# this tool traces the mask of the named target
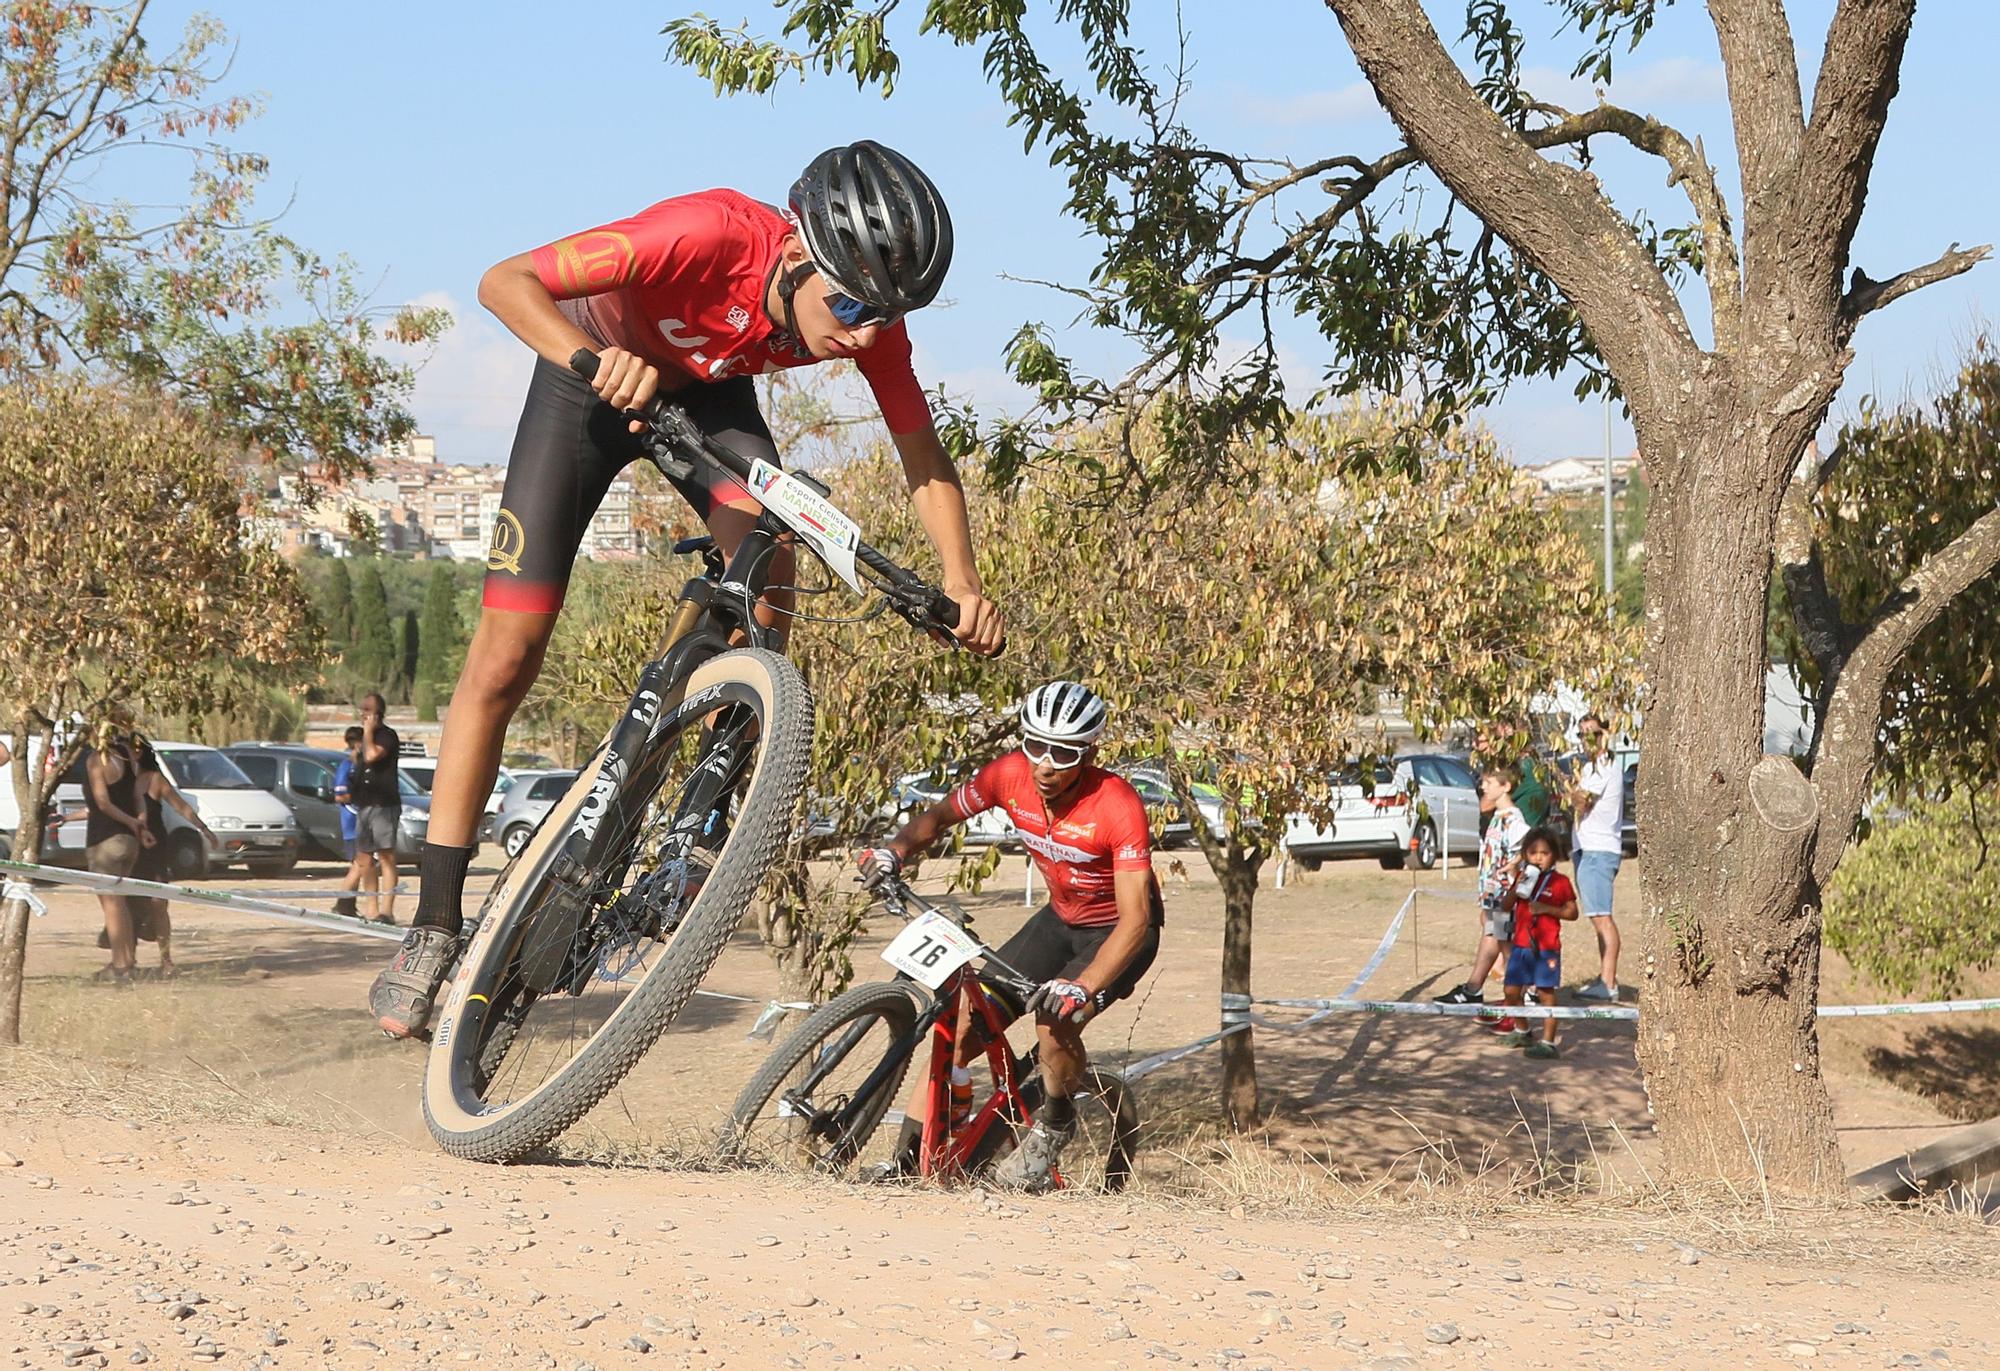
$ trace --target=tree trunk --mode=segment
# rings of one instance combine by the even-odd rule
[[[1225,903],[1224,936],[1220,988],[1224,994],[1250,995],[1251,980],[1252,920],[1258,863],[1233,852],[1220,874]],[[1239,1133],[1255,1128],[1261,1120],[1253,1038],[1254,1029],[1247,1026],[1243,1030],[1224,1037],[1219,1044],[1222,1063],[1221,1104],[1230,1126]],[[1225,1026],[1232,1021],[1233,1011],[1224,1013]]]
[[[1720,392],[1680,433],[1640,420],[1643,450],[1672,454],[1655,468],[1673,476],[1655,487],[1647,548],[1647,669],[1650,694],[1639,775],[1644,909],[1638,921],[1643,970],[1638,1054],[1668,1169],[1683,1178],[1721,1178],[1794,1191],[1829,1191],[1841,1185],[1841,1170],[1817,1042],[1820,922],[1810,863],[1815,841],[1845,841],[1846,834],[1822,835],[1812,786],[1789,759],[1762,757],[1765,702],[1765,615],[1777,505],[1768,495],[1771,454],[1805,441]]]
[[[0,1046],[19,1045],[26,945],[30,914],[28,903],[21,899],[6,899],[0,906]],[[23,803],[21,809],[23,820],[13,839],[12,860],[27,864],[38,864],[42,834],[41,806]],[[28,784],[17,784],[17,794],[27,799]],[[25,768],[25,759],[17,759],[16,765]]]

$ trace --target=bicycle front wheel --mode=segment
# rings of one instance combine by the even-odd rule
[[[579,1120],[622,1080],[690,999],[734,932],[786,835],[809,769],[813,725],[811,693],[790,661],[760,648],[718,654],[665,693],[638,756],[617,759],[601,748],[504,872],[487,903],[437,1021],[422,1096],[426,1123],[445,1150],[473,1160],[506,1162],[548,1142]]]
[[[717,1154],[726,1161],[835,1176],[873,1156],[868,1146],[901,1085],[917,1045],[912,1034],[920,1012],[917,990],[907,982],[891,981],[856,986],[814,1012],[775,1052],[742,1090],[717,1140]],[[892,1143],[875,1148],[885,1157]]]

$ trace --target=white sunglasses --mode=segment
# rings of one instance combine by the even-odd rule
[[[1062,770],[1078,765],[1082,760],[1087,748],[1047,742],[1032,738],[1024,737],[1021,746],[1022,751],[1031,762],[1046,764]]]

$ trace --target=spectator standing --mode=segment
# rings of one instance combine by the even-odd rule
[[[1553,799],[1543,765],[1530,754],[1521,758],[1517,767],[1519,777],[1512,790],[1512,800],[1528,827],[1539,827],[1546,823]]]
[[[349,787],[357,810],[356,833],[357,860],[366,860],[381,889],[387,892],[374,915],[379,922],[394,923],[394,891],[397,879],[395,843],[401,808],[398,766],[401,742],[396,731],[384,722],[385,702],[381,693],[370,693],[362,699],[361,740]]]
[[[132,719],[128,712],[115,708],[99,730],[99,745],[91,750],[85,762],[86,863],[92,873],[123,878],[130,876],[142,847],[153,841],[145,824],[138,795],[137,765],[132,740]],[[123,892],[107,891],[98,895],[112,962],[97,977],[121,985],[130,985],[136,962],[136,941],[128,898]]]
[[[143,845],[132,874],[139,879],[161,881],[172,875],[164,812],[170,807],[189,822],[210,849],[219,847],[219,841],[198,814],[196,807],[181,794],[164,772],[150,743],[137,737],[138,798],[151,841]],[[159,955],[159,976],[170,979],[175,973],[171,947],[172,926],[167,899],[161,896],[135,896],[128,899],[136,940],[155,941]]]
[[[1572,814],[1578,815],[1574,830],[1576,885],[1583,915],[1591,920],[1600,951],[1600,978],[1578,988],[1581,998],[1609,1001],[1619,1000],[1617,968],[1622,941],[1613,916],[1613,889],[1622,861],[1622,823],[1625,777],[1622,762],[1613,755],[1602,717],[1592,712],[1578,722],[1584,760],[1569,795]]]
[[[1479,858],[1478,882],[1480,937],[1470,980],[1435,999],[1442,1004],[1482,1004],[1485,981],[1513,933],[1512,888],[1519,866],[1522,844],[1530,829],[1511,797],[1512,776],[1502,768],[1489,766],[1481,773],[1478,783],[1479,806],[1485,819]],[[1502,1019],[1492,1027],[1499,1032],[1511,1032],[1515,1026],[1511,1019]]]
[[[1561,922],[1577,919],[1577,897],[1570,881],[1554,868],[1558,857],[1555,836],[1546,828],[1531,829],[1521,845],[1521,879],[1512,893],[1518,897],[1503,991],[1508,1005],[1521,1006],[1531,988],[1540,1004],[1553,1008],[1561,981]],[[1504,1041],[1525,1047],[1527,1056],[1545,1060],[1559,1055],[1556,1018],[1544,1018],[1540,1039],[1524,1029],[1510,1032]]]
[[[354,891],[361,887],[367,874],[373,872],[373,857],[367,858],[364,871],[364,860],[357,847],[358,815],[352,792],[352,780],[363,736],[363,728],[351,725],[344,734],[344,758],[336,769],[333,782],[334,798],[340,818],[344,854],[349,863],[340,887],[344,891]],[[355,898],[349,894],[335,902],[334,913],[350,916],[358,915]]]

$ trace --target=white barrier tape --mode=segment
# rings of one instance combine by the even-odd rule
[[[1820,1017],[1859,1017],[2000,1011],[2000,998],[1934,1001],[1905,1004],[1875,1004],[1836,1006],[1820,1006],[1817,1012]]]
[[[1484,1004],[1456,1005],[1425,1001],[1384,1001],[1342,997],[1331,999],[1256,999],[1253,1003],[1264,1006],[1313,1009],[1319,1011],[1309,1019],[1290,1024],[1258,1019],[1259,1024],[1285,1031],[1295,1031],[1334,1013],[1351,1012],[1378,1014],[1496,1019],[1507,1016],[1532,1019],[1597,1020],[1634,1020],[1639,1016],[1636,1006],[1603,1007]]]
[[[77,886],[105,893],[131,893],[248,912],[283,921],[395,941],[401,941],[404,931],[389,925],[371,924],[357,917],[344,916],[293,905],[279,904],[229,893],[74,870],[0,861],[0,870],[26,875],[42,885]]]
[[[365,899],[375,896],[385,899],[393,897],[414,897],[415,889],[400,883],[388,890],[370,891],[364,888],[351,890],[268,889],[231,890],[226,893],[256,899],[286,898],[300,900],[336,900],[344,898]]]
[[[1127,1081],[1135,1080],[1217,1042],[1237,1032],[1246,1031],[1251,1024],[1239,1023],[1180,1047],[1150,1056],[1124,1068],[1120,1075]]]
[[[782,1002],[773,1000],[767,1002],[756,1021],[746,1035],[746,1040],[770,1041],[774,1037],[777,1026],[788,1011],[809,1011],[817,1006],[803,1002]],[[707,994],[712,997],[735,1001],[752,1002],[742,997],[713,992],[696,991],[700,994]]]
[[[61,868],[37,866],[0,860],[0,871],[21,873],[44,885],[72,885],[106,892],[125,892],[162,896],[181,902],[231,909],[321,929],[401,942],[407,929],[294,906],[277,904],[240,895]],[[776,1005],[780,1010],[810,1009],[816,1006],[799,1002],[773,1002],[698,988],[696,995],[740,1003]],[[46,912],[30,887],[17,880],[6,881],[4,898],[15,898],[15,887],[20,885],[24,897],[38,913]],[[321,896],[325,892],[301,892]]]
[[[26,904],[34,916],[38,917],[46,915],[47,907],[28,883],[17,879],[10,879],[0,884],[0,902],[18,900]]]

